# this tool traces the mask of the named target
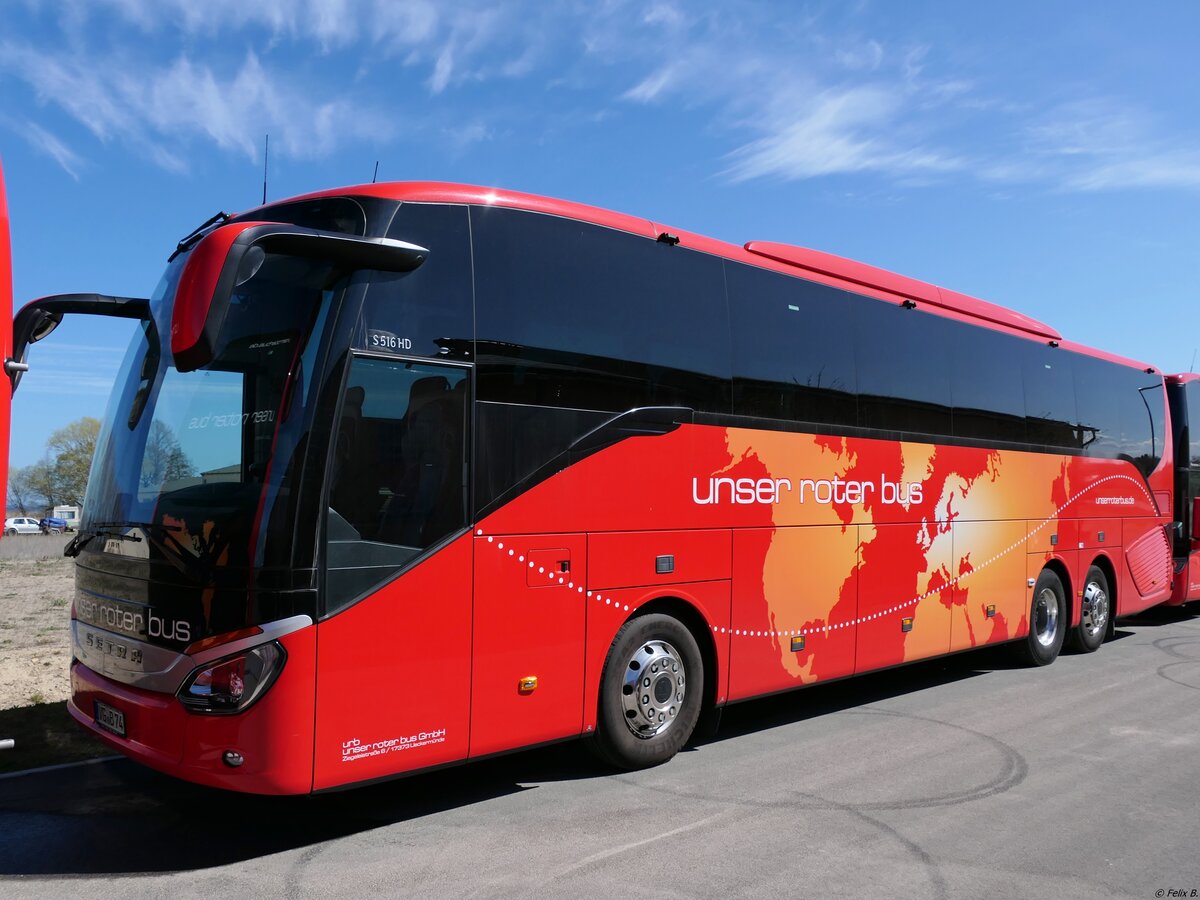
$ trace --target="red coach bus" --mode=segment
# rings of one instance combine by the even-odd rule
[[[1169,599],[1172,587],[1173,454],[1163,376],[1150,367],[1072,344],[1044,323],[976,299],[816,251],[757,241],[738,247],[619,214],[532,196],[453,184],[377,184],[315,194],[212,220],[178,245],[152,298],[50,297],[25,307],[26,333],[70,310],[132,316],[141,320],[104,419],[77,539],[70,713],[117,750],[178,778],[255,793],[324,791],[565,738],[586,737],[609,762],[631,769],[668,760],[690,737],[700,717],[739,700],[1006,641],[1033,665],[1053,662],[1064,643],[1095,651],[1121,616]]]

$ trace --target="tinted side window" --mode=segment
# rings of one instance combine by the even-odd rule
[[[708,411],[728,412],[730,370],[729,327],[721,260],[707,255],[606,228],[552,216],[504,209],[472,207],[480,399],[616,411],[645,405],[681,405]]]
[[[1086,356],[1077,356],[1073,361],[1081,432],[1086,454],[1093,456],[1122,459],[1132,462],[1147,476],[1161,459],[1165,440],[1164,391],[1161,377],[1118,364]]]
[[[1078,419],[1076,409],[1074,383],[1071,369],[1072,355],[1062,350],[1030,342],[1024,342],[1021,348],[1028,440],[1032,444],[1052,448],[1081,449],[1085,440],[1076,425]]]
[[[834,288],[744,265],[728,263],[727,274],[733,343],[734,410],[737,414],[787,420],[852,425],[857,423],[855,356],[853,324],[847,294]]]
[[[1026,341],[988,329],[955,323],[955,335],[951,351],[952,359],[953,430],[955,435],[964,438],[1022,443],[1026,441],[1025,403],[1021,358]]]
[[[481,516],[491,503],[566,451],[581,437],[611,418],[613,413],[523,404],[481,402],[476,405],[477,450],[474,476],[475,510]]]
[[[1130,371],[1102,360],[1085,356],[1077,356],[1072,361],[1078,416],[1079,431],[1085,455],[1101,458],[1116,458],[1124,452],[1122,430],[1122,407],[1128,407],[1131,400],[1140,408],[1142,422],[1148,421],[1136,384],[1131,383]]]
[[[1119,394],[1121,433],[1118,457],[1132,461],[1145,475],[1149,475],[1161,459],[1167,439],[1164,411],[1164,387],[1161,377],[1114,364],[1113,368],[1121,371],[1123,388]]]
[[[952,322],[939,316],[883,302],[863,298],[855,301],[859,403],[859,424],[867,428],[915,432],[937,435],[949,434],[951,429],[951,400],[949,372],[953,341]]]
[[[474,334],[472,308],[470,236],[466,208],[461,206],[405,203],[400,206],[386,236],[428,248],[429,256],[414,271],[403,273],[373,273],[363,304],[361,318],[351,337],[353,347],[374,352],[469,361]]]

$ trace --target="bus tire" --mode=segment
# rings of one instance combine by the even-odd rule
[[[1099,648],[1108,635],[1112,609],[1109,585],[1105,573],[1098,567],[1093,565],[1088,570],[1081,599],[1080,620],[1069,636],[1071,648],[1079,652],[1092,652]]]
[[[703,660],[697,643],[689,629],[676,619],[662,614],[649,614],[629,620],[617,632],[601,673],[597,731],[589,743],[594,753],[610,765],[624,769],[639,769],[658,765],[672,758],[690,738],[699,718],[704,688]]]
[[[1062,648],[1067,627],[1068,615],[1065,590],[1058,575],[1050,569],[1043,569],[1034,586],[1030,610],[1028,634],[1016,646],[1018,656],[1030,666],[1043,666],[1052,663],[1058,656]]]

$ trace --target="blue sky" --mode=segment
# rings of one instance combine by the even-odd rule
[[[370,180],[377,160],[380,180],[436,179],[493,185],[588,202],[738,243],[756,239],[789,242],[849,256],[1000,303],[1052,324],[1070,338],[1178,371],[1189,369],[1200,340],[1195,268],[1200,240],[1200,4],[1182,1],[1134,5],[1099,2],[964,4],[909,2],[512,2],[357,0],[0,0],[0,142],[12,222],[16,301],[70,290],[148,296],[175,241],[220,208],[232,212],[261,201],[264,134],[270,133],[270,198]],[[32,370],[14,399],[12,465],[38,460],[50,431],[84,414],[100,415],[129,330],[121,324],[86,321],[66,324],[31,353]]]

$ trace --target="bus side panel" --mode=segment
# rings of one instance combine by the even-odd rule
[[[314,751],[314,788],[318,790],[466,758],[468,748],[471,660],[472,536],[464,535],[355,605],[318,624],[318,670],[316,690],[316,735]]]
[[[947,653],[950,645],[952,592],[952,538],[950,525],[938,526],[939,534],[923,539],[915,525],[876,525],[874,538],[863,546],[863,560],[859,588],[860,622],[855,672],[863,672]]]
[[[475,580],[470,755],[474,757],[580,734],[583,716],[587,540],[584,534],[563,534],[500,536],[491,534],[474,538]]]
[[[1106,518],[1108,519],[1088,519],[1079,521],[1078,536],[1079,548],[1085,550],[1109,551],[1107,555],[1114,556],[1113,552],[1122,546],[1122,523],[1120,519]]]
[[[584,733],[594,732],[597,725],[599,694],[604,664],[618,629],[648,603],[663,598],[682,601],[694,609],[704,622],[705,634],[696,634],[697,642],[703,649],[711,634],[711,648],[715,655],[715,702],[719,705],[727,700],[730,644],[730,583],[727,579],[689,584],[656,585],[645,587],[592,591],[587,601],[587,643]]]
[[[859,527],[818,526],[814,527],[740,530],[734,534],[734,623],[731,651],[730,699],[739,699],[851,674],[854,667],[858,610]]]
[[[954,587],[950,650],[954,651],[1014,639],[1016,626],[1025,614],[1027,605],[1026,566],[1023,553],[1019,552],[1026,541],[1026,523],[1022,521],[1002,522],[955,522],[953,528],[956,583]]]
[[[731,531],[724,529],[711,530],[692,530],[621,532],[588,535],[588,587],[593,590],[720,580],[728,580],[731,575]]]
[[[0,166],[0,361],[8,359],[12,352],[12,280],[10,230],[2,166]],[[6,484],[10,432],[11,390],[6,386],[0,393],[0,437],[0,484]]]

